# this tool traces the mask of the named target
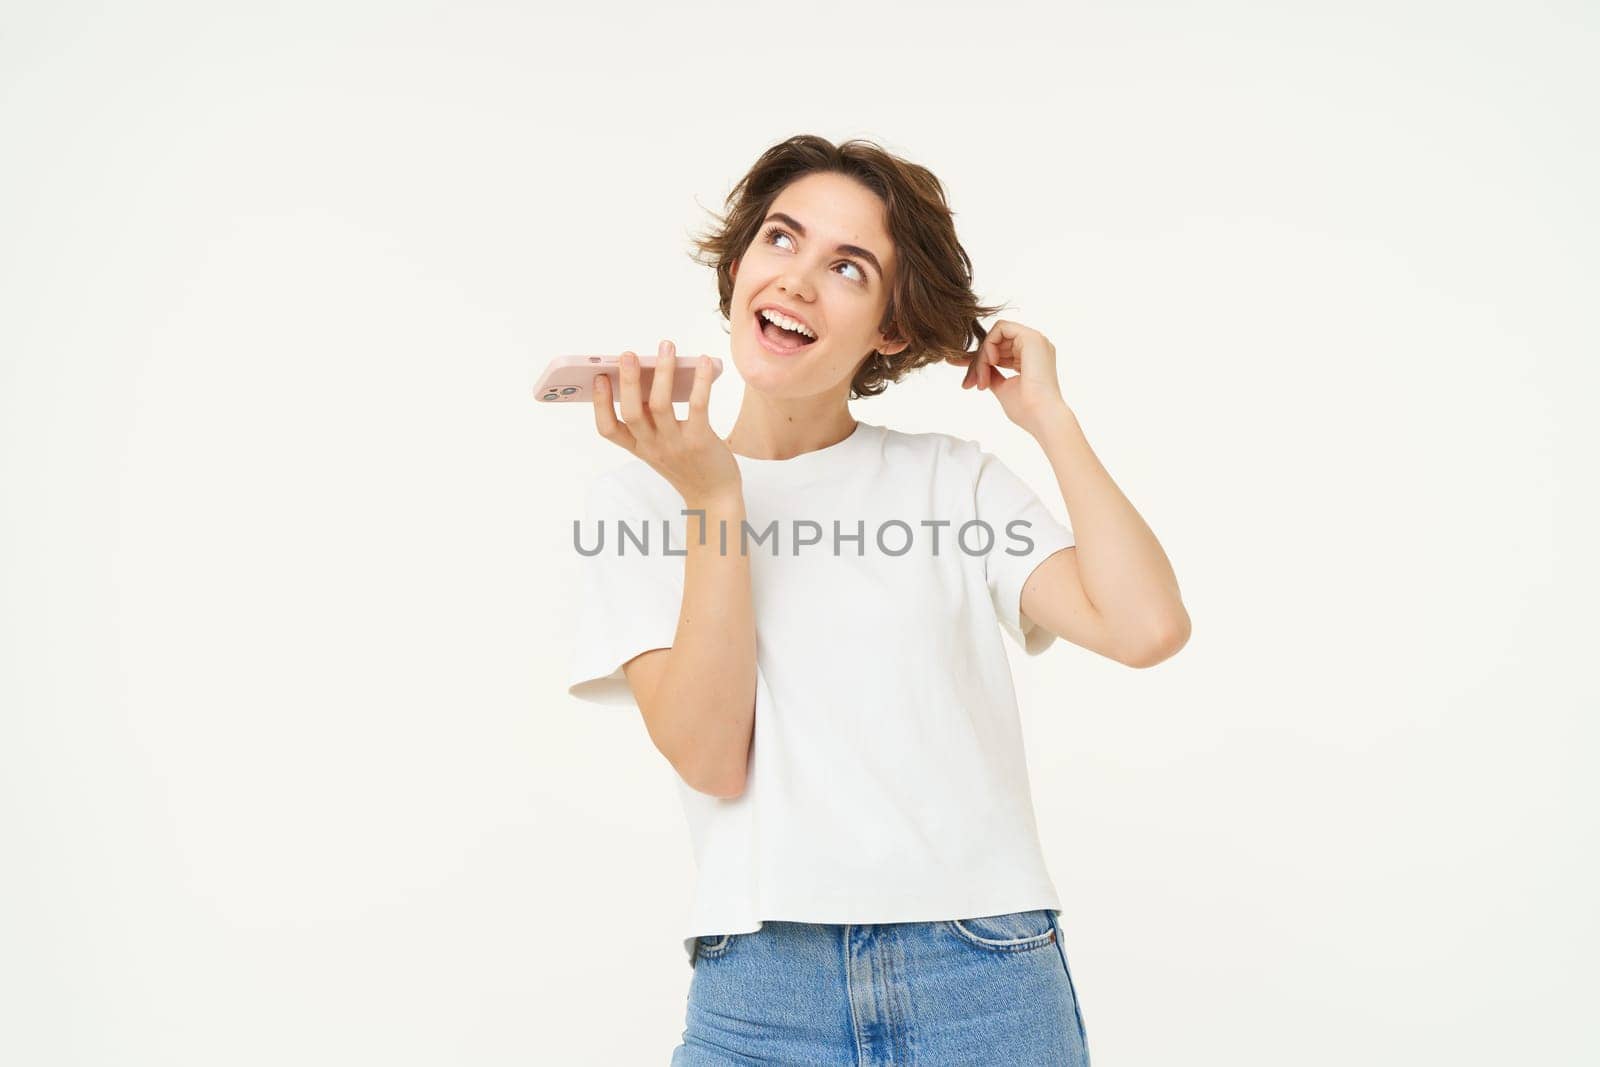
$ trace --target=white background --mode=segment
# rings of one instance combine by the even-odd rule
[[[529,389],[551,355],[677,345],[728,357],[712,274],[690,261],[688,239],[765,147],[793,133],[872,138],[942,177],[984,297],[1056,342],[1064,391],[1100,456],[1172,557],[1195,629],[1177,658],[1137,672],[1065,643],[1015,664],[1041,829],[1096,1065],[1579,1064],[1597,1060],[1595,689],[1584,661],[1595,639],[1596,267],[1596,8],[1578,3],[959,5],[662,6],[321,3],[7,6],[0,42],[0,857],[0,1061],[19,1064],[665,1064],[682,1031],[689,971],[680,943],[693,866],[671,776],[635,713],[577,703],[564,693],[576,558],[569,539],[586,477],[627,457],[596,435],[588,407],[540,407]],[[1066,515],[1042,452],[952,368],[933,368],[852,409],[859,419],[981,440]],[[713,395],[713,425],[730,428],[741,387],[732,365]]]

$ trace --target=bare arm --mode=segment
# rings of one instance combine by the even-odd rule
[[[711,430],[707,415],[711,379],[709,359],[698,360],[685,422],[676,419],[671,399],[677,352],[669,340],[661,342],[647,405],[641,402],[639,362],[633,352],[624,352],[620,372],[622,420],[617,419],[607,377],[594,378],[594,409],[598,433],[647,462],[677,490],[689,510],[704,510],[704,527],[698,515],[687,515],[684,593],[672,648],[651,650],[633,658],[623,668],[653,742],[692,789],[727,799],[743,792],[754,723],[756,641],[749,560],[738,548],[745,510],[740,469],[725,441]],[[724,525],[730,549],[722,552]]]
[[[1010,420],[1028,431],[1046,452],[1061,490],[1076,544],[1053,554],[1036,568],[1022,590],[1020,612],[1054,634],[1130,666],[1147,668],[1172,656],[1188,641],[1192,628],[1171,563],[1153,533],[1098,460],[1063,397],[1057,375],[1055,346],[1037,330],[1006,320],[996,320],[977,352],[947,357],[947,361],[968,368],[961,387],[992,391]],[[1004,376],[1000,368],[1019,372]]]
[[[756,641],[748,556],[738,551],[738,535],[745,513],[742,496],[685,505],[705,509],[705,543],[701,545],[699,516],[688,515],[683,601],[672,648],[648,651],[624,664],[624,672],[635,695],[652,741],[691,788],[717,797],[732,798],[743,792],[754,723]],[[730,547],[726,555],[720,551],[719,522],[726,525]]]
[[[1065,406],[1041,420],[1036,437],[1049,459],[1066,504],[1077,544],[1042,563],[1024,590],[1021,611],[1057,635],[1138,669],[1153,666],[1175,655],[1188,641],[1192,627],[1170,560],[1145,521],[1112,480],[1087,441],[1074,414]]]

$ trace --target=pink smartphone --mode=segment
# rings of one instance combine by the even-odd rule
[[[605,374],[610,379],[611,395],[615,402],[621,399],[620,355],[577,355],[557,356],[551,360],[535,386],[534,395],[540,402],[593,402],[592,384],[595,374]],[[688,402],[692,392],[698,356],[686,357],[679,355],[677,359],[673,377],[673,402]],[[639,354],[641,400],[647,402],[652,387],[656,354]],[[713,382],[722,373],[723,365],[720,358],[711,357]]]

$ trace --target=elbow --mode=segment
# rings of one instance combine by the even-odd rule
[[[657,744],[684,783],[697,792],[720,799],[736,799],[745,792],[753,742],[754,694],[746,707],[735,714],[710,714],[703,696],[693,698],[691,712],[680,705],[664,710],[665,721],[675,724],[667,744]]]
[[[1189,616],[1185,613],[1157,631],[1156,636],[1144,643],[1136,654],[1125,659],[1125,664],[1136,669],[1147,669],[1167,660],[1177,654],[1188,642],[1192,630]]]
[[[742,796],[744,791],[745,779],[741,776],[736,784],[725,786],[721,788],[706,790],[707,794],[716,798],[726,800],[735,800]]]
[[[747,780],[747,768],[741,764],[735,775],[722,768],[721,773],[706,773],[686,774],[680,769],[680,775],[689,787],[700,793],[719,799],[729,800],[736,799],[743,794]]]
[[[680,776],[689,787],[703,794],[720,799],[731,800],[742,796],[747,784],[752,736],[746,733],[734,752],[702,744],[684,752],[682,759],[673,762]]]

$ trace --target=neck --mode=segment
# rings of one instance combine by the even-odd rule
[[[732,453],[752,459],[782,460],[838,443],[851,435],[858,424],[845,403],[838,398],[771,401],[747,389],[738,418],[725,439]]]

